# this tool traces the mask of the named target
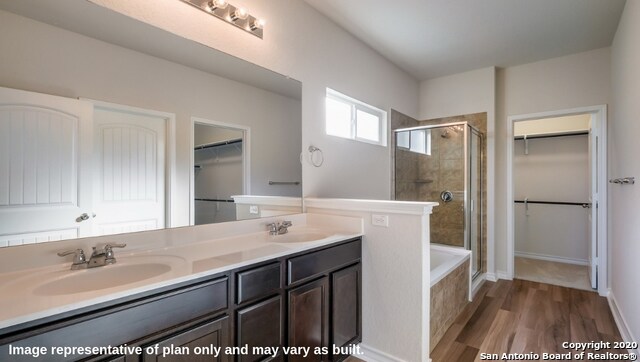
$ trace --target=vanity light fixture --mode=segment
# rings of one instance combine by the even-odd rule
[[[182,1],[210,14],[222,20],[262,39],[265,21],[257,18],[249,14],[245,8],[235,6],[229,3],[225,0],[182,0]]]

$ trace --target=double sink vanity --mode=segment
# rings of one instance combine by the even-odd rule
[[[175,229],[168,235],[160,234],[166,230],[125,235],[133,240],[111,240],[107,244],[128,243],[125,249],[113,249],[102,243],[91,259],[78,258],[78,252],[71,252],[64,263],[50,250],[40,257],[59,259],[48,265],[0,273],[0,360],[33,360],[35,346],[40,348],[42,360],[148,361],[160,358],[215,361],[284,361],[343,360],[346,356],[332,349],[359,343],[361,339],[361,267],[362,219],[300,213],[286,218],[293,226],[268,224],[285,221],[282,217]],[[141,353],[97,354],[76,347],[112,347],[126,345]],[[92,267],[91,260],[105,250],[108,260],[104,266]],[[66,241],[71,250],[83,249],[81,241]],[[285,353],[284,347],[308,347],[292,349]],[[94,238],[101,243],[109,237]]]

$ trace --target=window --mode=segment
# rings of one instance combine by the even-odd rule
[[[401,131],[396,133],[396,144],[398,148],[402,148],[412,152],[419,153],[427,155],[431,155],[431,129],[419,129],[417,130],[413,130]]]
[[[337,92],[331,89],[327,88],[326,97],[326,134],[384,146],[388,143],[386,142],[387,113],[381,110]]]

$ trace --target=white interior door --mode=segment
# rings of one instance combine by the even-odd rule
[[[598,165],[599,142],[598,131],[598,123],[595,115],[592,115],[590,124],[589,141],[589,201],[591,206],[588,212],[588,226],[589,244],[589,277],[592,289],[597,289],[598,254],[597,255],[598,245]]]
[[[84,101],[0,87],[0,246],[17,245],[87,236],[91,234],[92,220],[80,218],[83,213],[91,214],[91,171],[89,166],[91,154],[91,131],[92,105]]]
[[[152,112],[146,113],[141,110],[123,107],[98,104],[94,111],[94,163],[97,167],[94,186],[95,234],[101,235],[157,229],[165,227],[165,177],[166,119]]]

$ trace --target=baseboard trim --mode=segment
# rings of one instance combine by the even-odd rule
[[[496,282],[497,280],[496,274],[494,273],[485,273],[485,278],[483,278],[487,281]]]
[[[619,309],[614,293],[609,289],[608,297],[607,297],[609,304],[611,310],[615,321],[622,338],[626,342],[638,342],[638,339],[634,336],[629,327],[624,316]],[[640,352],[640,349],[629,349],[628,352],[631,353],[635,353],[637,356]]]
[[[588,260],[572,258],[563,257],[550,255],[516,251],[514,254],[517,257],[532,259],[549,261],[563,263],[578,265],[582,265],[586,266],[589,265]]]
[[[360,346],[360,350],[364,353],[361,355],[356,355],[353,357],[356,357],[367,362],[405,362],[400,359],[361,343]]]
[[[514,279],[506,272],[502,271],[498,271],[497,274],[497,279],[510,280]]]

